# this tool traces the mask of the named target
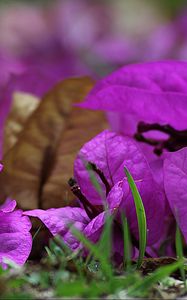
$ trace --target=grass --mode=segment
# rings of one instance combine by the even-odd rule
[[[125,215],[122,215],[123,231],[124,248],[124,255],[123,259],[124,267],[126,268],[127,272],[131,270],[131,256],[132,248],[131,241],[130,232],[127,219]]]
[[[112,239],[113,217],[106,214],[105,225],[100,240],[95,244],[90,241],[79,231],[73,227],[70,228],[74,235],[89,252],[87,259],[84,255],[85,251],[81,249],[75,252],[70,250],[60,237],[57,236],[50,241],[49,247],[46,247],[46,255],[39,264],[28,263],[22,268],[18,268],[13,264],[9,263],[10,267],[6,270],[0,269],[0,299],[38,299],[60,297],[65,299],[70,298],[80,298],[125,299],[128,297],[158,297],[158,292],[161,292],[161,288],[172,273],[179,270],[182,278],[181,287],[177,295],[179,295],[186,290],[185,281],[185,265],[183,257],[183,248],[181,234],[177,225],[176,234],[176,251],[178,258],[176,262],[168,265],[159,267],[156,271],[152,272],[146,276],[142,275],[141,265],[144,261],[144,257],[146,246],[146,234],[147,230],[145,212],[142,200],[138,191],[135,183],[129,171],[125,168],[125,173],[132,193],[136,209],[136,216],[138,221],[139,231],[139,254],[137,263],[134,263],[131,258],[131,251],[132,247],[130,229],[129,231],[128,221],[125,215],[121,216],[124,241],[124,257],[122,265],[115,265],[111,257]]]
[[[13,267],[5,271],[1,270],[1,285],[5,288],[6,292],[1,294],[3,299],[24,299],[41,298],[64,297],[65,300],[67,297],[74,298],[99,298],[109,296],[119,300],[121,296],[136,297],[149,297],[155,286],[159,286],[159,282],[168,277],[173,272],[182,267],[183,261],[180,260],[173,264],[161,267],[151,274],[145,277],[141,275],[140,271],[134,271],[133,266],[128,270],[118,270],[111,262],[107,265],[105,254],[96,250],[98,245],[90,246],[90,242],[87,242],[83,236],[80,236],[81,241],[90,249],[92,256],[89,262],[83,259],[80,253],[71,253],[61,241],[59,245],[58,239],[53,239],[48,250],[48,254],[39,266],[37,265],[28,264],[22,269],[16,269]]]
[[[178,258],[182,261],[183,261],[183,263],[180,267],[180,273],[184,283],[186,289],[186,277],[184,263],[184,257],[183,248],[182,237],[178,224],[176,224],[176,233],[175,237],[176,253]]]
[[[125,173],[127,177],[128,182],[132,193],[135,205],[136,210],[136,214],[138,222],[139,238],[139,255],[137,263],[137,267],[138,269],[141,265],[145,254],[147,235],[147,227],[145,210],[143,204],[141,197],[139,193],[136,185],[130,173],[127,168],[124,168]]]

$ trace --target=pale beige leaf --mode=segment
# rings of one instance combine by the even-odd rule
[[[39,100],[36,96],[22,92],[15,92],[13,95],[12,104],[10,112],[7,119],[6,120],[4,128],[3,145],[3,154],[7,153],[17,141],[19,134],[22,130],[28,117],[32,114],[39,104]]]

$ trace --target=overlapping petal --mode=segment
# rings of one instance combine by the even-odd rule
[[[164,162],[164,185],[167,198],[172,211],[175,216],[181,230],[187,242],[187,148],[184,148],[174,153],[168,153]]]
[[[83,208],[77,207],[68,207],[53,209],[44,210],[38,209],[24,212],[24,214],[31,217],[35,217],[40,219],[53,235],[53,236],[60,235],[70,248],[74,250],[78,248],[80,244],[72,233],[70,227],[71,224],[77,229],[83,232],[85,236],[93,242],[97,242],[102,232],[105,222],[107,214],[115,214],[119,208],[124,195],[123,188],[126,183],[121,181],[116,184],[111,190],[107,198],[108,211],[103,211],[98,214],[95,218],[91,219],[88,217],[86,212]]]
[[[28,257],[30,253],[32,246],[32,238],[30,232],[31,227],[31,223],[28,217],[22,215],[22,210],[14,210],[16,204],[15,201],[8,200],[5,204],[0,207],[0,264],[6,266],[3,259],[8,259],[13,261],[19,265],[24,264]]]
[[[97,216],[89,222],[89,224],[85,227],[84,232],[85,236],[91,240],[93,242],[97,242],[100,237],[101,234],[104,227],[107,216],[109,216],[113,215],[113,218],[115,218],[117,214],[124,196],[124,194],[128,194],[129,191],[127,182],[125,181],[121,181],[116,183],[109,193],[106,200],[106,209],[108,205],[108,210],[102,212]],[[121,238],[122,240],[122,235]]]
[[[32,238],[30,232],[31,227],[31,223],[28,217],[23,215],[21,210],[15,210],[16,205],[16,201],[14,200],[7,199],[4,204],[0,206],[0,265],[6,268],[6,264],[3,260],[7,259],[11,260],[19,265],[24,264],[28,257],[30,253],[32,246]],[[0,164],[0,173],[3,168],[3,164]]]
[[[175,128],[181,130],[186,128],[186,122],[187,114],[186,110],[187,96],[187,79],[186,74],[187,62],[166,61],[164,62],[156,62],[139,64],[126,66],[118,70],[97,83],[95,87],[88,96],[86,100],[81,106],[84,107],[103,110],[112,112],[118,115],[110,115],[110,119],[113,129],[128,135],[133,135],[136,131],[136,126],[139,121],[145,121],[149,123],[157,122],[161,124],[166,124],[168,123]],[[115,120],[111,119],[115,116]]]
[[[103,212],[101,213],[89,222],[89,224],[85,227],[84,232],[85,236],[93,242],[97,242],[102,232],[103,228],[105,224],[106,216],[106,212]]]
[[[72,233],[69,227],[72,225],[77,229],[81,231],[83,231],[85,227],[86,227],[90,220],[86,213],[84,209],[76,207],[66,207],[62,208],[54,209],[43,210],[39,209],[28,211],[24,213],[25,215],[39,218],[54,236],[58,235],[62,236],[64,241],[73,249],[76,249],[79,245],[80,244]]]
[[[3,203],[0,207],[0,212],[8,213],[13,211],[14,210],[16,206],[16,202],[15,200],[7,199],[4,204]]]
[[[90,162],[95,163],[98,168],[103,172],[107,180],[111,187],[119,181],[123,180],[124,176],[124,166],[126,166],[130,171],[135,180],[139,181],[142,177],[146,178],[150,176],[150,171],[147,164],[146,160],[141,152],[133,142],[130,138],[122,136],[108,130],[105,130],[83,146],[78,155],[75,161],[74,166],[74,171],[75,177],[79,184],[84,195],[88,198],[90,202],[100,205],[102,201],[95,189],[91,183],[88,171],[86,170],[85,165],[86,162]],[[105,191],[105,186],[97,175],[97,180],[98,180],[103,190]]]
[[[148,229],[148,244],[154,244],[161,236],[163,227],[165,207],[165,197],[163,193],[153,178],[151,170],[143,154],[131,138],[121,136],[115,133],[106,130],[84,145],[82,149],[81,149],[75,162],[74,169],[76,179],[83,193],[90,202],[95,205],[102,205],[102,200],[98,193],[95,191],[90,179],[88,172],[85,167],[85,163],[89,161],[93,162],[103,173],[108,181],[112,189],[106,200],[110,203],[112,197],[112,202],[111,207],[115,207],[115,201],[118,203],[117,208],[120,204],[120,210],[124,211],[127,216],[131,230],[138,240],[138,229],[135,206],[132,196],[127,183],[124,179],[124,165],[128,168],[132,175],[136,183],[144,204],[146,214]],[[96,176],[105,194],[106,191],[105,186],[97,174]],[[118,184],[123,180],[123,188]],[[113,198],[111,193],[115,196]],[[122,200],[119,200],[121,196]]]

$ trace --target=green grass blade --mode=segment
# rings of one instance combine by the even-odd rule
[[[182,279],[184,283],[185,289],[186,287],[186,283],[184,263],[184,257],[183,250],[182,237],[178,224],[176,224],[176,228],[175,241],[176,252],[178,259],[182,261],[183,259],[183,264],[180,268],[180,271]]]
[[[66,261],[66,264],[68,261],[72,261],[74,264],[76,268],[79,275],[79,277],[83,279],[84,275],[83,274],[83,269],[82,265],[84,265],[80,263],[79,252],[81,251],[72,251],[72,249],[66,244],[65,243],[59,235],[58,235],[53,238],[54,243],[61,249],[61,253],[58,253],[59,257],[59,261],[61,257],[61,264],[62,266],[62,262]]]
[[[131,249],[132,251],[131,243],[130,232],[127,219],[125,215],[123,213],[121,217],[122,218],[123,230],[124,249],[124,266],[127,272],[131,269]]]
[[[112,232],[113,216],[107,215],[106,213],[105,219],[105,223],[103,231],[100,239],[98,243],[98,246],[101,253],[103,253],[103,257],[104,255],[106,262],[107,260],[109,264],[110,262],[110,260],[112,248]]]
[[[113,275],[113,272],[112,267],[108,260],[104,254],[104,253],[100,251],[100,249],[97,244],[94,244],[87,239],[80,231],[73,227],[72,226],[71,230],[75,237],[88,249],[95,258],[99,260],[101,264],[101,268],[106,278],[111,279]]]
[[[167,277],[182,266],[183,264],[183,259],[182,261],[178,261],[175,263],[165,266],[161,267],[155,271],[155,272],[141,280],[137,281],[133,286],[128,289],[128,295],[131,296],[143,296],[141,297],[148,295],[149,290],[153,287],[153,285]]]
[[[36,232],[35,231],[34,235],[32,239],[32,243],[33,242],[39,233],[42,227],[42,225],[40,225]]]
[[[53,255],[50,249],[46,246],[45,245],[45,249],[47,253],[47,254],[51,261],[53,260]]]
[[[136,185],[130,173],[126,167],[125,166],[124,170],[127,177],[128,182],[132,193],[135,205],[137,218],[138,222],[139,238],[139,255],[137,264],[137,268],[139,268],[141,266],[145,253],[147,237],[147,227],[145,210],[143,204],[141,197],[139,193]]]

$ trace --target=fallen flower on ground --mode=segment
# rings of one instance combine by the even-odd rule
[[[63,239],[63,240],[72,250],[76,250],[80,248],[81,244],[75,237],[70,229],[70,225],[72,225],[77,229],[83,232],[83,234],[87,237],[93,242],[97,242],[99,238],[103,228],[105,221],[106,212],[104,211],[98,212],[90,203],[89,208],[93,207],[92,215],[87,213],[87,209],[84,202],[83,204],[83,208],[79,207],[68,207],[54,209],[42,210],[38,209],[36,210],[26,211],[24,214],[28,216],[35,217],[39,218],[42,221],[52,234],[53,236],[60,235]],[[117,207],[113,207],[111,200],[120,202],[121,198],[116,199],[115,196],[116,191],[116,187],[110,194],[108,200],[111,205],[109,205],[110,209],[109,213],[114,213]]]
[[[15,210],[16,205],[16,201],[14,200],[7,199],[5,203],[0,206],[0,265],[6,269],[6,265],[5,260],[7,259],[12,261],[19,265],[23,265],[26,261],[30,253],[32,245],[32,238],[30,232],[31,226],[31,222],[27,216],[23,216],[23,212],[20,210]],[[0,171],[2,170],[2,166],[0,163]]]
[[[152,244],[157,241],[161,237],[163,224],[160,219],[164,220],[165,199],[157,184],[154,180],[151,170],[143,154],[131,138],[125,137],[109,131],[105,130],[83,146],[78,155],[74,165],[74,169],[75,177],[79,185],[82,192],[91,203],[95,205],[102,205],[102,200],[98,193],[94,189],[87,170],[85,169],[84,160],[95,164],[100,171],[102,172],[109,187],[108,192],[106,186],[103,182],[97,171],[95,173],[104,193],[108,193],[113,187],[121,181],[127,180],[124,173],[124,167],[127,167],[134,179],[141,196],[145,208],[148,230],[148,244]],[[134,202],[130,192],[126,194],[125,189],[127,188],[126,185],[123,189],[124,194],[121,202],[120,207],[127,217],[131,231],[138,240],[138,229]]]
[[[187,129],[186,125],[187,115],[187,81],[186,74],[187,62],[165,61],[167,62],[159,62],[145,63],[127,66],[120,69],[98,82],[81,106],[93,109],[98,109],[106,111],[113,130],[124,135],[132,137],[136,143],[143,151],[153,172],[154,179],[159,183],[160,187],[166,195],[167,199],[166,203],[167,207],[166,220],[168,215],[171,220],[171,210],[177,221],[185,237],[187,239],[185,221],[185,206],[186,196],[185,191],[186,169]],[[165,226],[169,231],[176,226],[171,226],[171,224],[168,220]]]
[[[147,155],[155,150],[156,154],[160,154],[165,150],[173,151],[177,150],[175,144],[169,145],[162,142],[167,140],[171,143],[166,137],[173,137],[172,129],[181,131],[186,129],[186,122],[187,116],[186,109],[187,85],[186,72],[187,62],[165,61],[167,62],[155,62],[138,64],[126,66],[116,71],[98,82],[81,106],[93,109],[105,110],[108,114],[109,121],[113,130],[119,133],[129,136],[134,137],[138,142],[146,150],[145,154],[149,160],[154,158]],[[171,130],[164,129],[164,125],[169,125]]]
[[[80,207],[66,207],[57,209],[41,210],[34,210],[25,212],[26,215],[39,218],[47,227],[53,235],[61,235],[63,239],[72,249],[76,249],[80,245],[69,229],[68,225],[73,224],[78,229],[82,231],[84,235],[93,242],[97,242],[100,237],[105,221],[106,213],[104,202],[106,205],[108,213],[114,215],[114,235],[119,237],[118,241],[114,246],[114,251],[122,254],[123,250],[122,245],[123,237],[121,224],[120,213],[125,213],[127,217],[131,231],[137,242],[138,240],[138,228],[134,203],[124,171],[124,165],[128,168],[132,174],[142,197],[146,213],[148,229],[148,236],[147,245],[152,245],[162,238],[165,207],[165,199],[163,194],[159,190],[158,186],[154,180],[145,158],[132,139],[121,136],[107,130],[98,135],[83,146],[79,153],[75,162],[74,169],[75,180],[70,179],[70,185],[74,194],[77,198]],[[85,163],[93,170],[101,187],[104,198],[94,188],[89,176],[88,170],[86,170]]]

